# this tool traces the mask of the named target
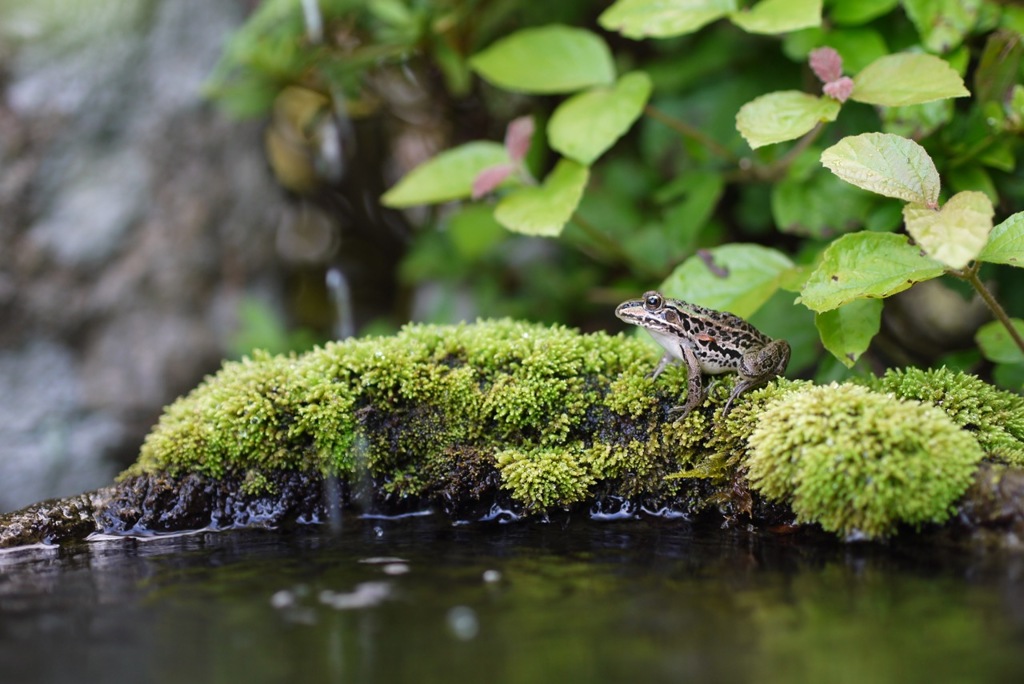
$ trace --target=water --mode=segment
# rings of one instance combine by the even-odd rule
[[[29,549],[0,553],[0,683],[42,682],[303,682],[533,682],[1024,682],[1024,555],[966,553],[920,548],[798,543],[796,539],[734,530],[696,529],[679,520],[452,525],[433,516],[395,520],[345,519],[337,535],[324,530],[211,532],[179,537],[101,540],[63,549]]]

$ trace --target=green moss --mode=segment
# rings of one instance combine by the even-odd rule
[[[751,451],[748,463],[750,485],[771,499],[789,502],[800,521],[819,523],[825,530],[871,538],[892,534],[899,523],[916,524],[945,521],[953,510],[953,503],[965,492],[984,453],[970,433],[960,429],[944,412],[922,402],[901,400],[859,386],[835,384],[792,391],[763,407],[759,423],[748,438]]]
[[[584,500],[595,480],[588,463],[582,458],[582,447],[578,444],[554,449],[539,448],[527,449],[503,449],[496,454],[497,465],[502,475],[503,487],[511,491],[514,497],[532,510],[541,510],[554,506],[564,506]]]
[[[1007,464],[1024,465],[1024,397],[995,387],[972,375],[944,368],[928,370],[911,368],[903,370],[893,369],[870,383],[873,388],[906,399],[913,399],[932,404],[943,410],[959,426],[971,432],[990,458]]]
[[[267,477],[263,471],[255,470],[249,470],[245,475],[241,485],[242,493],[248,496],[258,496],[268,494],[272,494],[276,492],[276,486]]]
[[[663,421],[664,412],[685,390],[685,371],[673,368],[657,386],[644,377],[657,359],[644,342],[623,336],[581,335],[573,330],[502,320],[455,326],[410,325],[394,336],[333,343],[301,356],[275,357],[261,354],[229,364],[169,408],[146,440],[138,461],[126,474],[198,472],[215,477],[240,472],[258,488],[254,473],[278,470],[307,470],[349,477],[369,475],[383,493],[400,497],[477,490],[468,478],[485,478],[488,467],[517,501],[533,509],[570,504],[586,497],[596,482],[623,477],[634,492],[664,487],[651,473],[670,472],[694,457],[696,438]],[[685,424],[694,425],[706,419],[696,413]],[[607,427],[624,424],[627,435]],[[471,453],[471,468],[459,461]]]
[[[725,374],[710,386],[706,403],[675,423],[668,409],[681,403],[686,391],[686,368],[672,366],[655,383],[646,377],[657,355],[643,340],[502,320],[452,326],[410,325],[394,336],[334,342],[299,357],[261,354],[229,364],[167,410],[144,444],[139,460],[124,475],[152,473],[242,477],[245,493],[263,493],[279,471],[315,472],[365,484],[391,501],[420,496],[451,503],[489,501],[500,487],[528,511],[568,506],[602,495],[643,500],[647,505],[682,505],[692,512],[727,502],[741,468],[749,464],[751,483],[768,497],[791,504],[799,517],[844,534],[886,535],[900,524],[943,520],[968,481],[983,448],[1010,463],[1024,452],[1024,400],[986,385],[978,379],[946,371],[889,373],[877,383],[898,396],[922,398],[946,411],[850,385],[821,387],[781,378],[741,397],[724,419],[720,412],[737,378]]]

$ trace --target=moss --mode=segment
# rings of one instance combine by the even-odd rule
[[[245,476],[240,485],[241,492],[246,496],[252,497],[276,493],[276,486],[267,476],[263,471],[253,469],[246,472]]]
[[[553,449],[540,447],[529,449],[504,449],[496,453],[496,463],[502,475],[503,487],[509,490],[517,500],[524,503],[529,510],[541,510],[556,506],[564,506],[584,500],[595,480],[589,464],[582,457],[583,447],[579,444]]]
[[[743,395],[742,401],[736,402],[730,412],[724,419],[716,412],[716,428],[709,437],[706,447],[710,455],[708,460],[709,465],[714,464],[713,471],[718,478],[731,476],[733,469],[740,459],[746,458],[749,449],[748,438],[759,423],[766,406],[792,392],[814,386],[810,381],[792,380],[780,377],[762,387]],[[711,390],[717,393],[713,398],[723,404],[731,391],[732,382],[723,382]]]
[[[900,523],[915,525],[945,521],[954,509],[954,503],[967,488],[983,452],[971,434],[959,428],[944,412],[922,402],[902,400],[855,385],[832,385],[795,390],[764,406],[759,423],[750,436],[749,479],[752,486],[770,499],[789,501],[799,521],[819,523],[825,530],[873,538],[892,534]]]
[[[167,410],[145,442],[139,460],[124,475],[204,476],[240,483],[244,494],[262,494],[284,474],[298,472],[335,476],[390,503],[430,501],[469,515],[496,500],[534,512],[602,497],[627,498],[652,506],[679,506],[692,513],[710,506],[729,508],[729,498],[746,497],[748,503],[730,509],[750,511],[749,496],[737,474],[749,464],[751,483],[767,496],[791,505],[799,517],[843,534],[886,535],[901,524],[944,520],[981,454],[974,435],[991,454],[1008,462],[1020,456],[1024,431],[1024,401],[967,376],[946,371],[891,373],[877,382],[900,396],[925,398],[947,412],[849,385],[821,387],[781,378],[742,396],[724,419],[720,411],[737,378],[726,374],[710,386],[706,403],[677,423],[669,412],[686,393],[686,368],[672,366],[655,383],[646,377],[657,358],[643,340],[503,320],[453,326],[410,325],[394,336],[332,343],[301,356],[255,355],[229,364]]]
[[[291,470],[369,479],[386,495],[399,498],[468,492],[482,496],[480,485],[464,481],[469,475],[486,477],[492,471],[517,502],[534,509],[574,503],[586,497],[596,482],[623,477],[637,493],[665,487],[655,474],[668,472],[693,459],[698,435],[707,431],[706,420],[696,412],[684,424],[697,427],[695,434],[663,421],[667,410],[685,390],[685,371],[673,368],[656,386],[644,377],[657,359],[644,342],[622,336],[582,335],[573,330],[502,320],[452,326],[409,325],[395,336],[333,343],[301,356],[272,357],[262,353],[230,364],[169,407],[144,444],[140,458],[125,476],[161,472],[176,475],[194,472],[215,477],[233,474],[258,489],[258,473]],[[473,454],[471,469],[453,455]],[[622,432],[606,428],[621,424]]]
[[[872,388],[906,399],[913,399],[929,403],[943,410],[959,426],[971,432],[991,459],[1008,464],[1024,465],[1024,397],[995,387],[975,376],[944,368],[928,370],[911,368],[903,370],[893,369],[870,383]]]

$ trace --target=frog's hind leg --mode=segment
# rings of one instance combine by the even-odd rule
[[[726,416],[731,409],[734,400],[743,393],[763,385],[784,372],[790,359],[791,350],[789,344],[782,340],[777,340],[759,350],[744,355],[739,369],[740,381],[736,383],[723,408],[722,417]]]

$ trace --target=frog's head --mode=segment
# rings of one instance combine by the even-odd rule
[[[678,334],[680,322],[679,311],[673,306],[657,291],[647,291],[640,300],[628,300],[619,305],[615,311],[615,315],[622,321],[645,328],[654,333],[660,332],[671,334]]]

